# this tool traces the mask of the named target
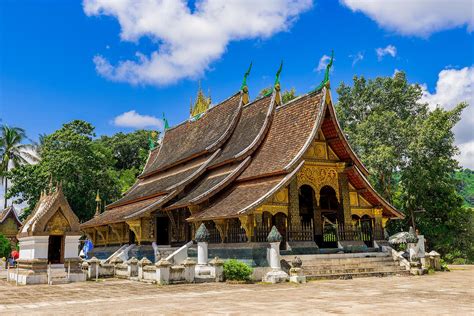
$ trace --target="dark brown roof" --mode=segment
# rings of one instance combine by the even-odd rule
[[[192,215],[189,219],[190,221],[203,220],[208,220],[218,218],[235,217],[239,216],[240,212],[248,207],[266,195],[280,183],[285,176],[280,176],[262,181],[255,181],[238,184],[234,184],[231,188],[226,190],[224,194],[220,195],[216,201],[202,211],[195,215]]]
[[[81,228],[93,227],[93,226],[109,224],[126,221],[125,217],[137,211],[143,210],[147,208],[153,207],[155,205],[160,203],[167,196],[160,196],[151,198],[131,204],[123,205],[106,211],[86,222],[81,224]]]
[[[190,189],[185,196],[165,208],[167,210],[175,209],[193,204],[198,204],[207,199],[215,195],[223,189],[240,174],[241,171],[247,166],[250,161],[250,156],[239,164],[230,165],[210,171],[207,175]]]
[[[263,143],[254,155],[251,163],[238,179],[241,180],[248,178],[253,178],[274,173],[285,171],[292,163],[296,163],[298,158],[302,156],[304,150],[309,144],[311,136],[317,132],[317,120],[321,111],[323,99],[322,93],[313,93],[301,97],[277,108],[271,126]]]
[[[242,113],[235,129],[230,138],[223,148],[222,153],[213,163],[214,166],[234,159],[244,159],[258,146],[263,139],[268,128],[274,111],[274,100],[272,96],[268,96],[246,105],[242,110]]]
[[[166,131],[159,151],[154,159],[148,163],[148,167],[144,171],[141,177],[145,177],[149,175],[160,171],[182,162],[189,160],[199,155],[216,150],[222,143],[226,141],[234,129],[239,117],[242,105],[241,98],[241,93],[239,92],[223,102],[211,108],[200,118],[196,120],[189,120]]]
[[[301,168],[305,164],[302,160],[291,172],[286,174],[247,181],[245,182],[236,182],[229,188],[225,190],[223,194],[219,195],[210,205],[198,213],[190,217],[188,221],[207,220],[218,218],[222,218],[237,217],[245,214],[261,205],[270,198],[276,192],[289,183],[293,177]]]

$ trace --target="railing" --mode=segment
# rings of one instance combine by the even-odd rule
[[[264,225],[260,226],[258,226],[254,227],[254,232],[253,241],[258,242],[267,242],[267,237],[271,230],[271,227]]]
[[[220,234],[218,230],[214,227],[210,228],[208,228],[209,236],[209,243],[220,243],[222,242]]]
[[[246,242],[248,241],[245,230],[241,227],[228,227],[227,232],[226,242],[231,243],[241,243]]]
[[[323,230],[323,242],[328,243],[338,242],[338,235],[337,226],[330,225],[326,225]]]
[[[309,222],[302,222],[299,224],[293,224],[289,223],[288,228],[288,240],[291,241],[313,241],[314,239],[314,235],[313,222],[312,220]]]

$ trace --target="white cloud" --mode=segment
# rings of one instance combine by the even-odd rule
[[[391,45],[388,45],[384,48],[376,48],[376,50],[375,50],[379,61],[382,60],[383,57],[387,55],[389,55],[393,57],[395,57],[397,53],[397,50],[395,46]]]
[[[350,59],[351,57],[353,61],[352,63],[352,67],[353,66],[358,62],[363,60],[364,58],[364,53],[360,52],[356,53],[358,54],[353,55],[349,55]]]
[[[328,64],[330,60],[330,56],[324,55],[320,58],[318,65],[315,70],[319,72],[326,69],[326,67]]]
[[[163,124],[162,120],[157,118],[153,116],[145,115],[138,114],[135,110],[131,110],[131,111],[123,113],[114,118],[113,124],[120,127],[143,128],[150,127],[154,128],[161,129],[163,128]]]
[[[288,30],[297,17],[312,6],[312,0],[261,0],[257,1],[245,0],[197,0],[193,13],[185,0],[84,0],[83,9],[88,16],[105,15],[116,17],[121,27],[120,37],[124,41],[138,42],[141,37],[149,37],[158,48],[148,56],[137,51],[135,60],[124,60],[113,66],[105,57],[98,55],[93,59],[98,73],[110,80],[140,84],[167,85],[184,78],[193,78],[201,76],[211,63],[223,55],[229,42],[239,40],[257,38],[267,38],[278,32]]]
[[[474,170],[474,109],[474,65],[460,69],[448,69],[442,70],[439,74],[436,88],[434,93],[430,93],[427,89],[426,85],[423,85],[423,102],[428,102],[432,109],[439,105],[446,109],[451,109],[461,102],[468,102],[469,106],[465,109],[462,115],[461,120],[454,129],[457,144],[462,152],[459,158],[461,165]]]
[[[368,0],[341,0],[339,1],[355,12],[359,11],[365,14],[377,22],[380,26],[404,35],[427,36],[438,31],[459,27],[467,26],[468,31],[471,32],[474,28],[474,23],[473,4],[472,0],[386,0],[382,1]]]

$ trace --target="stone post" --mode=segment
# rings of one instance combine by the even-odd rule
[[[208,250],[209,232],[203,222],[198,229],[195,236],[195,240],[197,243],[198,261],[198,265],[207,265],[208,257]]]
[[[143,257],[138,263],[138,276],[139,280],[142,280],[143,278],[143,267],[147,266],[152,264],[152,262],[145,257]]]
[[[302,265],[302,260],[298,257],[296,255],[292,262],[292,267],[290,270],[290,282],[295,283],[306,283],[306,278],[303,273],[303,271],[301,267]]]
[[[270,244],[270,248],[267,248],[267,259],[272,270],[265,275],[263,279],[264,282],[278,283],[283,282],[287,280],[288,276],[285,272],[281,270],[279,245],[283,238],[274,225],[267,238],[267,240]]]
[[[112,265],[113,263],[114,269],[114,277],[118,276],[116,275],[116,271],[117,265],[119,265],[123,263],[123,260],[122,259],[118,257],[114,257],[110,262]]]
[[[186,258],[183,262],[184,268],[185,266],[184,273],[186,282],[190,283],[194,283],[196,261],[193,260],[189,258]]]
[[[88,262],[89,265],[88,270],[88,276],[87,274],[88,279],[97,279],[99,276],[99,268],[100,260],[95,257],[92,257]]]
[[[156,282],[161,285],[164,285],[169,284],[170,272],[171,263],[165,259],[161,259],[155,264],[156,268]]]
[[[212,267],[211,274],[212,277],[214,277],[216,282],[223,282],[224,280],[224,276],[223,269],[224,261],[220,259],[217,257],[216,257],[209,262],[209,263]]]
[[[138,260],[134,257],[133,257],[127,261],[128,268],[127,273],[129,278],[136,277],[138,276]]]

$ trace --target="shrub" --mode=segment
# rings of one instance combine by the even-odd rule
[[[226,280],[239,281],[246,281],[250,280],[253,270],[251,267],[244,263],[234,259],[230,259],[224,263],[224,276]]]
[[[11,249],[11,244],[9,240],[4,235],[0,234],[0,258],[3,257],[7,257],[7,259],[10,255]]]

